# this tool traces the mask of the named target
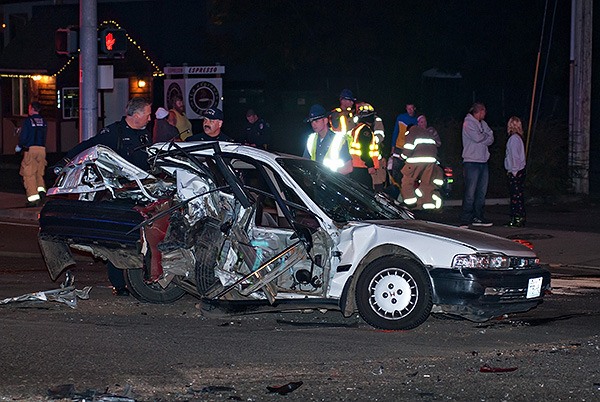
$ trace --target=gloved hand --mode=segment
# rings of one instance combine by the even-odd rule
[[[22,147],[17,144],[15,148],[15,153],[18,153],[22,151]]]

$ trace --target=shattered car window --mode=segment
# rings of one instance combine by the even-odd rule
[[[394,201],[381,194],[375,194],[368,189],[352,181],[341,174],[333,173],[325,167],[310,160],[279,158],[278,162],[292,177],[305,193],[320,206],[327,215],[335,221],[342,222],[351,221],[399,219],[411,219],[411,214]]]

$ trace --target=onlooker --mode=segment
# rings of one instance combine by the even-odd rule
[[[244,133],[244,137],[242,143],[267,150],[270,139],[270,124],[263,119],[259,117],[253,109],[248,109],[246,113],[246,118],[248,122]]]
[[[179,133],[177,129],[169,120],[169,113],[165,108],[159,107],[155,113],[156,119],[154,123],[153,132],[153,136],[152,141],[153,143],[170,141],[176,138],[179,139]]]
[[[468,227],[469,223],[475,226],[492,226],[492,222],[487,221],[484,216],[484,207],[489,178],[488,160],[490,155],[488,148],[494,141],[493,133],[484,119],[486,115],[486,109],[483,103],[474,103],[464,120],[462,129],[464,186],[464,193],[462,205],[461,227]]]
[[[406,103],[405,108],[406,112],[398,115],[395,120],[394,129],[391,140],[391,152],[390,156],[391,164],[390,174],[393,184],[399,187],[401,186],[402,176],[401,172],[404,165],[404,161],[401,157],[401,153],[405,142],[405,136],[407,128],[412,125],[417,125],[416,106],[412,103]]]
[[[176,126],[181,140],[184,141],[193,134],[192,129],[192,125],[191,123],[185,114],[185,106],[182,97],[177,94],[172,97],[172,103],[171,107],[169,111],[170,115],[170,119],[175,122],[175,126]]]
[[[352,157],[353,170],[350,176],[355,180],[361,183],[370,189],[373,189],[373,184],[372,175],[374,175],[379,167],[380,157],[379,149],[376,138],[373,132],[373,128],[375,121],[375,110],[371,105],[366,103],[359,106],[357,114],[358,120],[358,124],[351,132],[352,142],[350,146],[350,153]]]
[[[334,133],[329,127],[328,113],[322,105],[316,104],[310,108],[309,115],[306,121],[310,123],[314,132],[309,135],[306,146],[302,157],[322,163],[329,168],[342,174],[347,174],[353,171],[352,160],[347,142],[347,137],[345,133]]]
[[[47,123],[40,114],[41,106],[39,102],[35,101],[30,103],[28,110],[28,117],[24,120],[20,130],[18,145],[16,146],[15,151],[19,152],[23,151],[23,157],[20,169],[20,175],[22,176],[27,198],[26,207],[36,207],[43,201],[46,191],[44,179],[45,168],[47,164],[45,147],[47,131]]]
[[[524,226],[526,217],[525,208],[524,192],[526,160],[525,151],[523,140],[523,130],[521,121],[518,117],[514,116],[509,119],[507,126],[508,137],[504,162],[504,166],[507,171],[509,182],[510,206],[510,221],[507,226],[516,227],[520,227]]]
[[[203,113],[204,118],[203,125],[203,133],[199,133],[187,138],[186,141],[231,141],[233,140],[221,131],[224,116],[222,111],[217,108],[208,108]]]
[[[407,206],[428,209],[441,209],[442,200],[436,188],[443,184],[443,173],[437,162],[437,151],[442,142],[437,132],[433,127],[427,127],[427,121],[425,116],[421,114],[418,118],[418,125],[410,127],[406,134],[406,139],[402,153],[405,164],[402,170],[403,175],[401,189],[403,201]],[[417,181],[419,183],[418,190],[414,188]]]
[[[126,114],[122,119],[104,128],[95,136],[77,145],[67,153],[63,162],[66,163],[79,153],[88,148],[97,145],[104,145],[112,149],[125,159],[143,170],[149,170],[145,146],[150,145],[150,134],[147,129],[147,125],[151,118],[151,103],[148,99],[140,97],[134,97],[128,103],[125,110]],[[109,259],[107,263],[108,276],[113,288],[113,294],[120,296],[125,296],[129,295],[126,285],[123,270],[116,267]]]
[[[356,99],[350,89],[343,89],[340,94],[339,97],[340,106],[332,110],[329,116],[329,120],[332,132],[339,133],[348,134],[356,125],[353,119],[354,117],[354,111],[353,106]]]

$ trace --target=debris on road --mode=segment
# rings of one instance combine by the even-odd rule
[[[297,381],[299,382],[291,382],[287,384],[280,386],[267,386],[267,390],[271,393],[277,393],[281,395],[284,395],[292,392],[300,387],[303,383],[302,381]]]
[[[0,305],[16,302],[35,301],[53,301],[67,304],[71,308],[77,308],[77,299],[82,299],[86,300],[89,299],[89,293],[91,289],[91,286],[87,286],[81,290],[76,289],[75,286],[70,286],[63,288],[45,291],[36,292],[22,295],[20,296],[7,298],[0,301]]]

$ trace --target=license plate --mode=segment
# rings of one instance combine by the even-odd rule
[[[541,294],[541,290],[543,279],[542,277],[536,277],[538,278],[533,278],[529,279],[526,297],[527,299],[532,298],[539,297]]]

